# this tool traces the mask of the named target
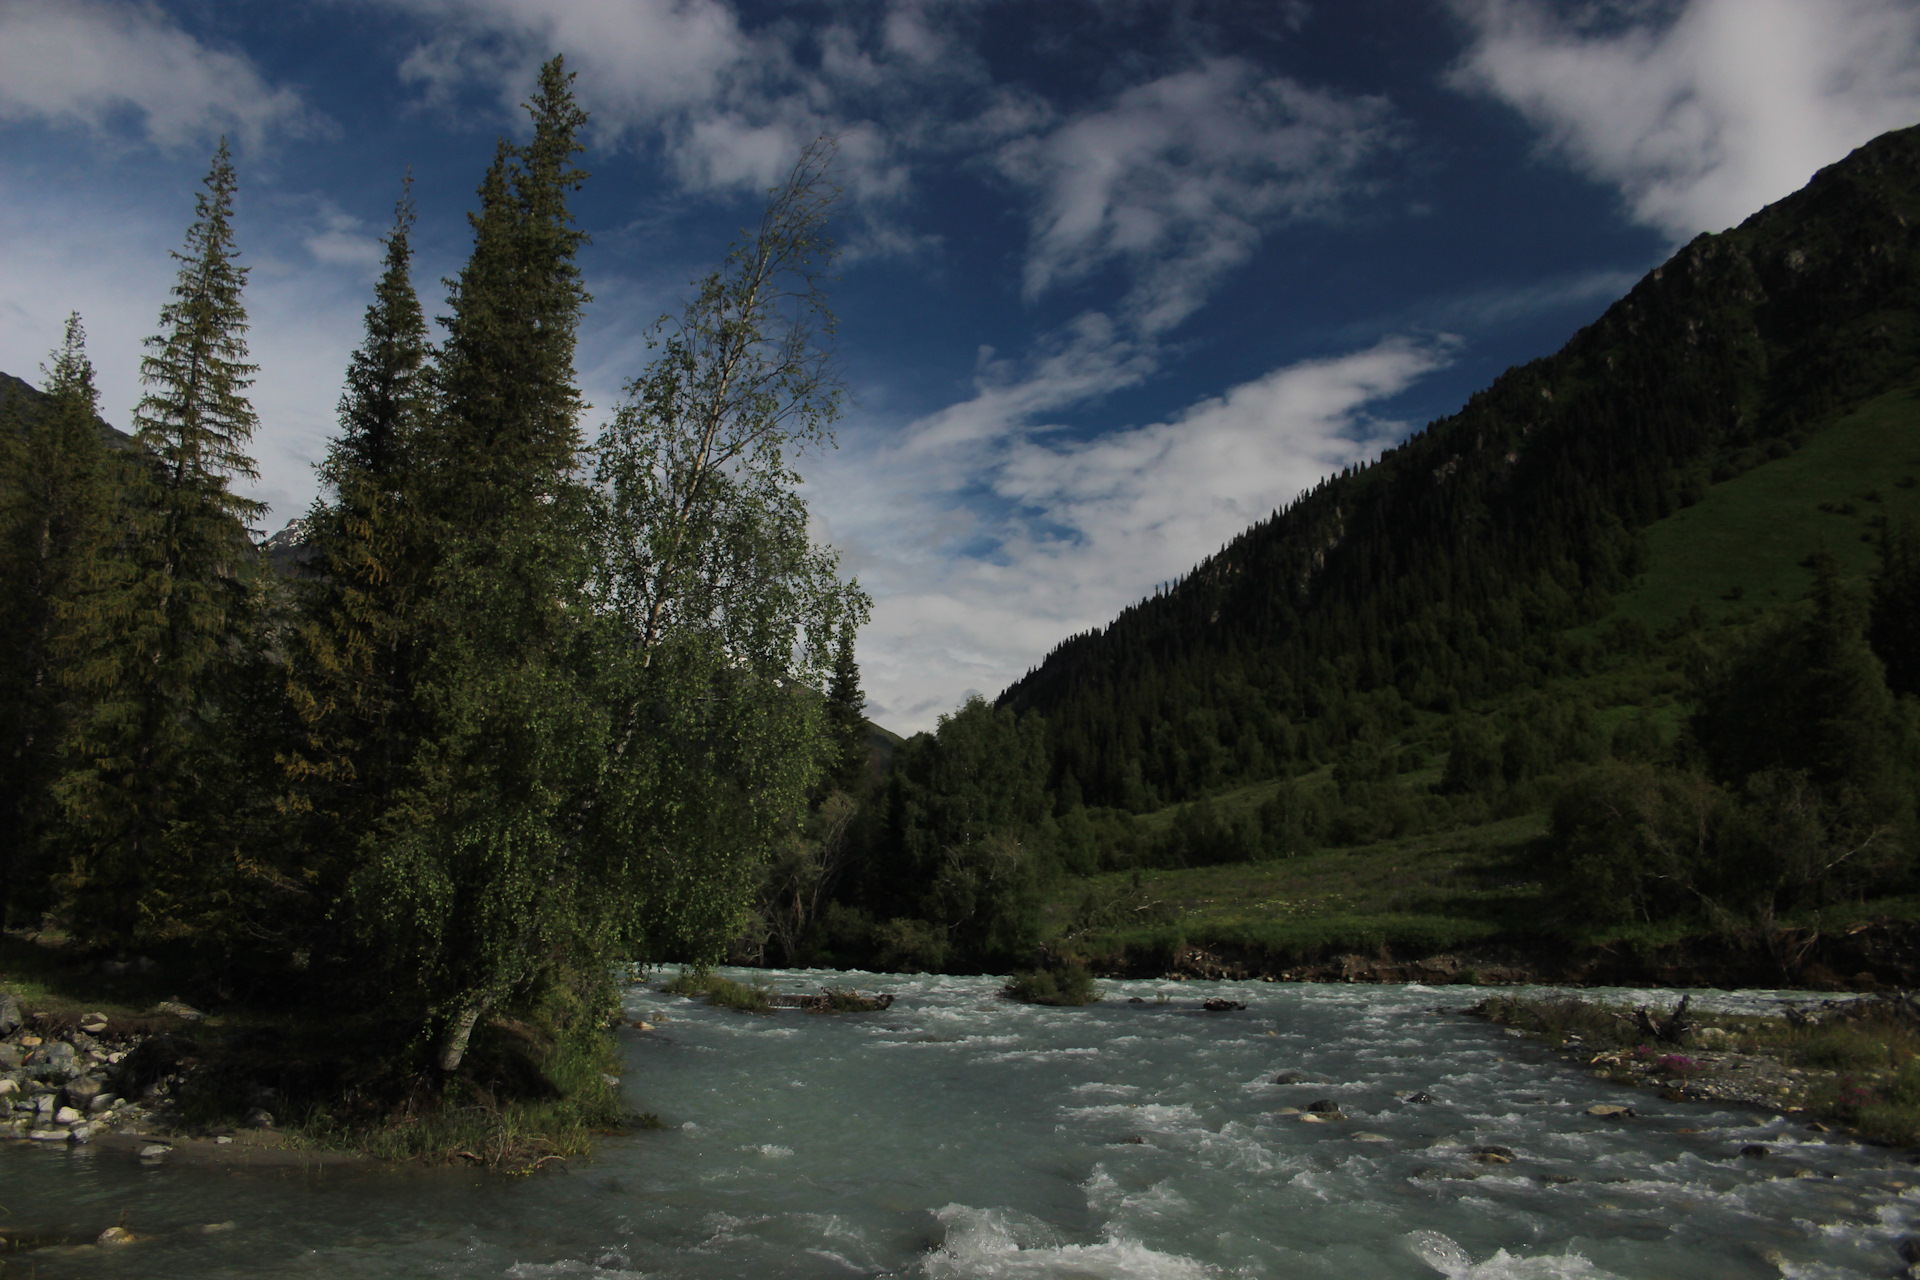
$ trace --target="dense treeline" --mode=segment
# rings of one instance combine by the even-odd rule
[[[45,395],[6,397],[0,513],[7,595],[4,689],[4,910],[10,927],[50,925],[84,954],[145,955],[229,998],[278,999],[373,1011],[400,1066],[458,1070],[477,1025],[498,1015],[598,1033],[617,959],[715,961],[748,920],[763,868],[848,768],[847,700],[859,720],[850,644],[867,602],[809,535],[793,459],[826,439],[839,407],[821,279],[830,262],[831,142],[809,147],[756,225],[655,334],[654,354],[597,440],[585,439],[572,360],[585,295],[568,197],[588,178],[576,163],[586,122],[559,58],[542,69],[525,144],[501,141],[479,187],[469,258],[453,280],[437,338],[411,283],[413,203],[402,197],[338,419],[292,577],[275,574],[251,532],[264,510],[232,487],[254,476],[245,280],[232,220],[238,178],[221,144],[140,375],[146,389],[128,448],[105,446],[78,318],[46,371]]]

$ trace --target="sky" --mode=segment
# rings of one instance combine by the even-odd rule
[[[154,331],[213,145],[228,137],[241,179],[236,224],[248,281],[259,479],[235,486],[271,504],[268,532],[307,509],[404,174],[419,204],[416,285],[435,316],[471,242],[465,215],[498,136],[524,137],[523,103],[540,62],[563,53],[590,115],[589,182],[575,201],[590,292],[577,363],[592,436],[646,365],[648,328],[721,258],[807,141],[837,136],[839,361],[852,396],[832,449],[801,461],[816,530],[875,599],[858,651],[872,719],[901,733],[925,729],[971,694],[994,696],[1069,635],[1098,627],[1315,483],[1452,411],[1509,365],[1550,353],[1693,235],[1732,226],[1882,131],[1920,122],[1920,2],[1909,0],[791,0],[0,0],[0,369],[35,382],[70,310],[82,314],[108,420],[126,428],[138,400],[141,341]]]

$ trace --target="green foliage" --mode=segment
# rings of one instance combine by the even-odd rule
[[[1078,961],[1069,961],[1059,966],[1014,972],[1001,994],[1018,1002],[1054,1006],[1081,1006],[1097,1002],[1102,998],[1086,965]]]
[[[856,901],[890,923],[881,927],[880,952],[916,967],[934,968],[952,964],[985,965],[992,960],[1030,952],[1037,935],[1037,890],[1052,867],[1044,848],[1049,805],[1045,789],[1045,747],[1041,723],[973,699],[939,721],[936,733],[916,735],[897,753],[884,802],[884,826],[856,869],[852,887]]]
[[[851,618],[842,622],[836,637],[831,679],[827,689],[827,712],[834,743],[835,759],[828,773],[827,785],[852,795],[864,791],[869,781],[869,763],[872,752],[865,713],[865,696],[860,686],[860,675],[855,656],[856,625]]]
[[[410,979],[394,996],[424,1006],[436,1027],[438,1065],[453,1070],[479,1017],[537,985],[557,960],[587,969],[606,946],[605,891],[578,851],[569,801],[590,776],[605,726],[579,670],[584,494],[575,477],[580,402],[571,371],[576,327],[585,296],[574,256],[585,237],[572,226],[566,198],[586,177],[572,165],[586,118],[571,98],[570,77],[557,57],[545,66],[529,109],[534,137],[525,148],[501,142],[481,188],[472,255],[452,286],[437,379],[439,400],[412,442],[409,525],[422,546],[418,588],[402,623],[412,672],[403,719],[417,726],[401,784],[359,844],[349,894],[352,917],[383,972]],[[374,387],[348,386],[349,413],[374,414],[380,382],[411,392],[408,370],[417,342],[405,298],[403,235],[389,242],[389,271],[358,371]],[[344,467],[405,438],[378,429],[343,452]]]
[[[410,278],[413,205],[408,193],[398,207],[374,301],[367,309],[363,342],[352,358],[339,410],[341,429],[318,472],[326,490],[306,518],[306,531],[314,572],[298,581],[301,618],[290,639],[289,690],[305,739],[285,759],[303,806],[319,810],[318,844],[339,851],[367,838],[403,780],[420,717],[407,701],[418,637],[412,634],[425,547],[417,529],[417,445],[432,410],[427,326]],[[330,871],[345,860],[338,856],[324,859]]]
[[[68,318],[64,340],[47,369],[47,401],[29,413],[11,396],[0,419],[0,576],[11,604],[0,619],[0,760],[0,923],[23,911],[31,918],[50,905],[58,815],[50,791],[61,770],[61,749],[79,711],[70,683],[76,660],[71,614],[93,582],[111,534],[111,463],[97,427],[97,396],[78,315]]]
[[[713,1006],[742,1012],[767,1013],[773,1008],[767,988],[740,983],[708,970],[683,967],[675,978],[661,988],[663,992],[692,998],[705,997]]]
[[[681,315],[660,321],[652,363],[628,384],[627,397],[594,447],[596,488],[590,526],[598,699],[609,717],[608,739],[586,805],[587,839],[608,852],[604,875],[624,887],[626,907],[612,923],[631,955],[716,960],[746,927],[764,863],[793,847],[810,795],[838,749],[819,690],[828,685],[836,637],[864,620],[869,603],[856,584],[841,582],[834,553],[811,542],[794,462],[799,452],[828,443],[841,396],[825,342],[833,332],[821,285],[833,252],[823,226],[836,191],[830,181],[831,146],[816,143],[772,196],[760,225],[730,251],[724,267],[705,278]],[[808,902],[828,863],[817,860],[786,877]],[[796,945],[812,910],[784,915],[784,946]]]
[[[236,182],[224,140],[214,159],[178,261],[181,270],[141,368],[147,393],[139,406],[123,510],[124,554],[101,571],[69,611],[75,661],[68,677],[87,707],[71,731],[69,768],[56,788],[75,840],[68,909],[73,929],[91,939],[121,942],[182,936],[231,924],[221,909],[250,871],[232,847],[234,817],[249,806],[230,787],[248,776],[231,755],[238,732],[227,691],[241,685],[257,610],[248,524],[264,507],[229,490],[229,477],[256,478],[246,449],[256,422],[245,394],[255,368],[247,360],[244,282],[230,223]]]

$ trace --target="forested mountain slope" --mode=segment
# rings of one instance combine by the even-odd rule
[[[28,414],[37,412],[48,397],[29,382],[0,371],[0,421],[10,410]],[[100,419],[98,426],[102,438],[110,447],[121,448],[131,444],[131,437]]]
[[[1579,670],[1592,643],[1567,629],[1602,617],[1645,562],[1641,529],[1700,500],[1712,485],[1792,452],[1848,410],[1912,377],[1920,366],[1920,126],[1881,136],[1730,232],[1698,237],[1554,355],[1511,370],[1464,406],[1368,465],[1331,479],[1242,535],[1173,588],[1129,609],[1102,631],[1072,637],[1001,697],[1001,705],[1046,716],[1052,788],[1062,799],[1143,811],[1219,788],[1296,771],[1357,741],[1381,741],[1416,718]]]

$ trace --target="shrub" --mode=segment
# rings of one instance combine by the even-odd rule
[[[768,991],[762,988],[739,983],[709,971],[683,968],[678,975],[662,989],[666,993],[692,997],[705,996],[713,1006],[745,1012],[760,1013],[769,1012],[772,1006]]]
[[[1015,972],[1001,994],[1020,1002],[1055,1006],[1080,1006],[1098,1001],[1101,997],[1086,966],[1078,962],[1069,962],[1062,967]]]

